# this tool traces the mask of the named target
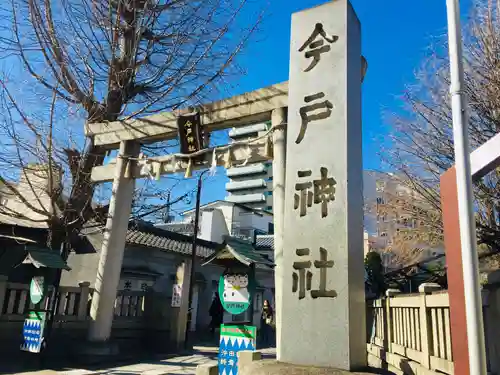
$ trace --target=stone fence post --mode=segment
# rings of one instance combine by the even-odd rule
[[[77,315],[79,320],[86,320],[87,316],[89,298],[90,290],[90,282],[80,282],[79,285],[81,289],[80,292],[80,296]]]
[[[1,316],[3,312],[3,308],[5,300],[6,294],[7,289],[8,277],[4,275],[0,275],[0,316]]]
[[[419,291],[422,295],[421,294],[420,307],[420,311],[419,315],[420,319],[420,332],[422,359],[421,365],[430,370],[430,350],[432,343],[432,337],[430,333],[432,329],[431,324],[427,310],[427,306],[426,295],[431,293],[435,291],[441,290],[440,284],[430,283],[424,283],[419,286]]]
[[[391,310],[391,304],[390,299],[394,296],[401,293],[398,289],[388,289],[386,292],[386,302],[385,306],[386,310],[385,319],[385,324],[387,327],[386,332],[386,338],[387,346],[384,348],[393,354],[392,346],[394,334],[393,325],[393,318]]]

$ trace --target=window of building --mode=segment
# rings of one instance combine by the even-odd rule
[[[376,201],[378,205],[379,204],[384,204],[385,201],[384,200],[382,197],[377,197]]]
[[[385,232],[381,232],[380,235],[382,237],[387,237],[387,233]]]

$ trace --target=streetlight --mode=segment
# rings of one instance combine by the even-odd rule
[[[191,263],[190,268],[190,279],[188,295],[188,314],[190,315],[191,319],[188,319],[188,325],[185,331],[185,337],[184,341],[185,347],[187,347],[189,327],[190,321],[192,319],[192,305],[193,293],[195,278],[195,270],[196,252],[199,222],[200,204],[202,184],[202,178],[205,173],[209,172],[209,168],[200,173],[198,178],[196,200],[195,208],[194,231],[192,241]]]
[[[464,286],[469,363],[470,375],[486,375],[486,359],[481,295],[480,290],[474,213],[472,204],[473,199],[468,132],[467,104],[464,95],[464,76],[463,67],[462,40],[460,26],[460,17],[459,0],[447,0],[447,9],[450,67],[450,87],[453,127],[457,194],[459,211],[459,219]]]

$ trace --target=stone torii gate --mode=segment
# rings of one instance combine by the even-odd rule
[[[248,125],[271,120],[273,155],[273,187],[277,347],[277,359],[292,366],[318,366],[348,370],[363,368],[366,364],[366,334],[364,288],[361,96],[361,85],[367,64],[361,55],[361,24],[348,0],[335,0],[292,15],[292,25],[289,82],[272,86],[200,107],[205,132]],[[171,155],[139,160],[140,144],[177,138],[176,113],[164,113],[137,120],[87,125],[84,133],[94,139],[96,145],[120,150],[115,163],[94,168],[91,175],[94,182],[113,181],[112,194],[91,310],[90,341],[105,342],[109,339],[113,316],[113,307],[121,269],[127,226],[130,214],[135,179],[148,176],[152,170],[157,175],[175,172]],[[253,143],[232,149],[232,161],[258,162],[269,159],[267,139],[260,139]],[[216,155],[215,164],[225,165],[224,155]],[[188,166],[187,159],[181,156],[179,171]],[[213,153],[209,151],[205,166],[213,162]]]
[[[135,179],[151,176],[151,171],[157,176],[174,173],[172,164],[166,162],[173,157],[169,155],[149,158],[145,161],[151,168],[146,168],[137,161],[141,145],[178,138],[177,118],[182,112],[175,113],[169,112],[150,116],[137,120],[87,124],[85,128],[85,136],[93,137],[95,145],[111,150],[119,148],[118,157],[106,165],[93,168],[91,178],[93,183],[113,182],[112,193],[99,265],[94,296],[91,309],[92,320],[89,333],[89,340],[95,342],[106,342],[110,337],[114,305],[122,264],[126,233],[131,210]],[[260,122],[271,121],[273,128],[273,188],[275,235],[275,249],[281,249],[282,221],[284,205],[285,137],[284,127],[286,123],[288,92],[288,83],[282,83],[199,107],[205,132],[250,125]],[[249,163],[261,162],[269,159],[266,150],[267,139],[263,139],[247,146],[232,148],[232,160],[236,163],[241,163],[247,159]],[[207,152],[205,163],[193,167],[197,168],[209,168],[212,160],[212,152]],[[188,158],[179,159],[178,172],[185,170],[188,165]],[[216,154],[217,165],[225,165],[224,154]]]

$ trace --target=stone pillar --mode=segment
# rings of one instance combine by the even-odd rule
[[[238,368],[239,372],[246,366],[247,366],[253,362],[262,360],[262,353],[258,351],[251,351],[243,350],[245,351],[240,351],[237,353],[238,361]]]
[[[276,341],[277,348],[280,346],[282,306],[281,292],[284,275],[283,270],[283,241],[284,219],[285,197],[285,176],[286,154],[286,129],[285,126],[273,132],[273,202],[274,236],[274,257],[276,266],[275,269],[275,296],[274,294],[275,303]],[[287,119],[287,108],[277,108],[272,111],[272,126],[286,125]]]
[[[367,362],[365,297],[364,288],[362,144],[361,108],[361,25],[348,0],[337,0],[292,15],[286,162],[286,179],[284,229],[283,278],[281,286],[282,310],[278,356],[279,360],[293,365],[327,367],[350,371],[365,367]]]
[[[0,306],[4,307],[4,303],[5,299],[7,290],[8,276],[2,275],[0,275]],[[0,309],[0,315],[2,315],[2,313],[3,309],[1,307]]]
[[[90,313],[91,319],[88,338],[90,342],[106,342],[110,338],[114,312],[114,308],[122,266],[123,257],[135,183],[135,180],[126,175],[126,170],[132,169],[127,167],[127,160],[119,156],[127,156],[138,157],[140,145],[131,141],[122,141],[120,145],[119,154],[117,158],[111,198],[104,236],[95,284]]]
[[[178,348],[182,348],[185,342],[186,332],[188,319],[189,297],[189,289],[190,277],[191,263],[191,259],[187,259],[177,268],[176,279],[176,283],[181,284],[181,303],[179,308],[177,308],[177,318],[175,326],[172,329],[174,345]]]

